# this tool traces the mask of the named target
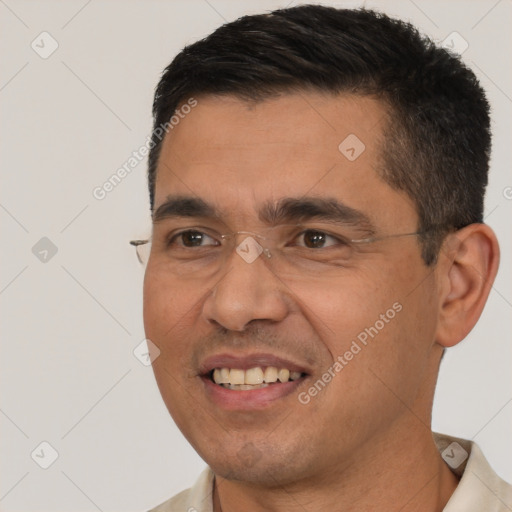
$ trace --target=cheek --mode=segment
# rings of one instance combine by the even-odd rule
[[[432,345],[435,328],[435,305],[428,298],[433,296],[433,279],[424,277],[430,273],[422,265],[411,265],[412,257],[396,264],[381,265],[377,272],[369,268],[358,271],[357,275],[347,278],[338,285],[304,287],[301,295],[296,291],[302,303],[307,305],[303,313],[314,327],[333,360],[343,357],[343,369],[338,372],[345,374],[346,379],[337,379],[333,388],[342,385],[346,392],[348,386],[355,395],[366,392],[375,395],[381,383],[374,390],[372,384],[380,376],[391,388],[404,390],[404,399],[411,400],[421,381],[429,351]]]
[[[334,357],[344,353],[350,345],[351,340],[355,339],[359,333],[372,326],[379,320],[380,316],[390,310],[390,316],[394,314],[393,305],[398,295],[395,284],[382,282],[382,278],[378,279],[369,269],[352,270],[336,281],[311,281],[300,286],[290,287],[297,302],[302,308],[302,312]]]
[[[182,355],[185,355],[186,340],[189,335],[194,324],[194,316],[201,302],[201,294],[194,287],[178,286],[176,281],[167,277],[156,269],[148,268],[145,275],[144,286],[143,317],[146,336],[158,346],[164,359],[174,366],[178,366]]]
[[[197,404],[193,399],[189,387],[197,384],[197,379],[190,366],[190,340],[197,322],[196,305],[201,303],[197,292],[193,292],[185,286],[178,287],[175,280],[167,278],[155,269],[148,267],[144,281],[144,324],[146,337],[152,341],[160,350],[160,354],[152,363],[155,379],[165,404],[180,429],[189,429],[188,422],[192,412],[196,412]]]

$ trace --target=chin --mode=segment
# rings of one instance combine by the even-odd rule
[[[221,459],[219,455],[219,447],[215,450],[208,450],[208,454],[201,454],[203,458],[217,476],[227,480],[241,482],[251,485],[262,486],[268,488],[279,487],[296,482],[306,477],[311,469],[311,464],[304,459],[304,447],[294,448],[290,446],[285,449],[281,443],[278,452],[275,446],[258,447],[250,441],[239,444],[240,448],[236,449],[231,448]]]
[[[233,459],[224,461],[210,466],[216,476],[230,481],[234,481],[244,483],[248,485],[259,486],[267,488],[281,487],[296,480],[291,474],[294,471],[288,467],[286,473],[282,472],[282,468],[277,468],[274,462],[270,460],[266,461],[261,461],[253,466],[247,466],[241,463],[237,460]]]

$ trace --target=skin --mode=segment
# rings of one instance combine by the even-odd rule
[[[458,483],[435,447],[430,428],[433,395],[443,348],[456,344],[468,334],[481,313],[498,267],[498,243],[489,227],[475,223],[446,238],[436,266],[425,266],[417,237],[392,238],[363,248],[334,279],[321,277],[279,279],[260,259],[250,265],[236,255],[225,262],[222,272],[206,279],[180,278],[168,272],[162,254],[152,254],[147,267],[144,288],[144,318],[146,334],[162,351],[152,365],[160,392],[176,424],[215,473],[214,510],[219,511],[366,510],[441,511]],[[374,98],[308,92],[288,94],[253,104],[231,97],[198,97],[198,104],[165,138],[158,167],[155,194],[155,211],[171,194],[197,197],[215,206],[227,231],[261,231],[268,226],[257,216],[263,204],[287,198],[334,198],[368,216],[379,235],[415,232],[419,223],[414,201],[379,178],[380,152],[386,116],[385,107]],[[210,401],[198,372],[201,360],[220,351],[244,356],[266,351],[307,366],[310,376],[292,393],[255,410],[228,410]],[[300,403],[297,394],[308,390],[348,349],[355,338],[398,301],[403,309],[307,404]],[[364,153],[350,162],[337,148],[350,133],[365,143]],[[154,241],[161,240],[170,228],[169,220],[154,223]],[[212,219],[193,219],[192,225]]]

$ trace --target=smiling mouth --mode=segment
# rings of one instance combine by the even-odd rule
[[[291,371],[286,368],[280,368],[272,366],[263,367],[259,366],[245,370],[234,368],[216,368],[210,371],[208,376],[211,381],[220,386],[227,389],[241,391],[247,391],[259,389],[292,381],[296,381],[306,376],[306,374],[296,371]]]

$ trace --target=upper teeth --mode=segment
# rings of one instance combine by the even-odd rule
[[[296,380],[300,378],[301,373],[283,368],[279,369],[275,367],[270,366],[263,369],[262,367],[256,367],[246,370],[241,369],[219,368],[214,369],[213,374],[213,381],[218,384],[237,385],[262,385],[279,381],[282,382],[287,382],[290,380]]]

